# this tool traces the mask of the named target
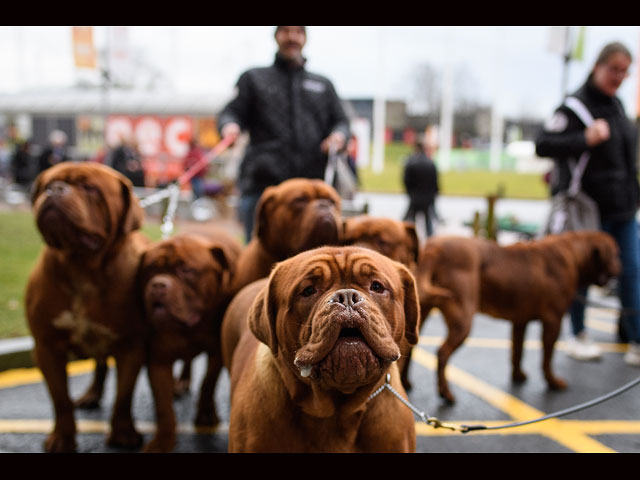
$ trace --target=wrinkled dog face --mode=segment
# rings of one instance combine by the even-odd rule
[[[206,242],[193,238],[179,236],[157,244],[145,253],[142,263],[140,276],[143,287],[145,310],[147,317],[156,328],[179,329],[194,326],[202,320],[204,315],[215,307],[216,302],[221,296],[223,273],[227,267],[225,255],[220,247],[208,245]]]
[[[92,255],[109,246],[117,236],[139,228],[142,220],[142,212],[133,197],[130,181],[114,171],[101,165],[84,163],[80,164],[65,163],[48,169],[39,176],[34,184],[33,199],[33,208],[37,225],[46,243],[53,248],[69,251],[82,255]]]
[[[387,218],[380,218],[365,216],[357,216],[344,220],[344,235],[343,244],[368,248],[376,251],[392,259],[400,262],[408,266],[416,263],[419,252],[419,242],[414,225],[408,222],[402,222]]]
[[[250,325],[255,335],[270,347],[274,354],[280,352],[287,364],[302,381],[319,385],[323,389],[350,393],[359,387],[378,381],[392,363],[400,358],[399,344],[404,336],[414,345],[417,340],[418,306],[413,278],[405,267],[375,252],[355,247],[323,248],[306,252],[282,263],[274,270],[263,296],[258,298],[250,316]]]
[[[257,207],[256,235],[270,251],[276,252],[282,259],[309,249],[325,245],[335,245],[339,242],[342,227],[340,198],[334,189],[320,180],[293,179],[265,190]]]

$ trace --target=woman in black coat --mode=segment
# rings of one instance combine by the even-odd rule
[[[631,342],[625,360],[628,364],[640,366],[640,277],[640,249],[636,217],[640,196],[636,163],[637,141],[635,127],[626,115],[622,103],[615,95],[627,75],[632,59],[629,50],[618,42],[604,46],[585,84],[572,95],[582,102],[595,120],[587,128],[574,111],[563,104],[546,124],[536,143],[537,154],[542,157],[554,157],[555,167],[551,187],[553,194],[568,189],[571,177],[570,161],[577,161],[584,151],[589,151],[590,157],[582,178],[582,190],[598,204],[601,220],[601,228],[615,238],[620,248],[623,271],[620,278],[620,298],[623,308],[636,313],[621,316],[621,329]],[[576,301],[570,311],[574,337],[569,343],[569,355],[582,361],[600,357],[599,347],[587,338],[584,325],[584,304]],[[586,298],[586,289],[580,292]]]

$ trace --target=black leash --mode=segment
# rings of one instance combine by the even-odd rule
[[[536,423],[554,418],[558,418],[587,409],[607,401],[627,391],[640,384],[640,377],[635,380],[607,394],[585,403],[550,414],[534,420],[520,422],[499,426],[489,427],[481,425],[470,426],[464,425],[461,426],[462,433],[467,433],[472,431],[487,430],[496,430],[517,427]]]
[[[425,423],[435,429],[441,428],[459,432],[465,434],[474,431],[478,431],[499,430],[524,426],[564,416],[584,410],[605,402],[631,389],[640,384],[640,377],[633,381],[609,393],[592,400],[536,419],[497,426],[473,425],[457,425],[444,422],[435,417],[430,417],[415,407],[390,385],[390,375],[387,375],[386,382],[368,398],[371,400],[387,389]]]

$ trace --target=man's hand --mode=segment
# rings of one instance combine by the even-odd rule
[[[239,136],[241,132],[240,126],[235,123],[229,123],[223,127],[221,132],[223,140],[230,139],[230,145],[233,145]]]
[[[610,128],[606,120],[600,119],[596,119],[592,125],[588,127],[585,131],[586,142],[589,147],[593,147],[598,145],[606,141],[610,138]]]
[[[339,132],[335,132],[330,135],[322,142],[321,147],[322,152],[327,153],[331,147],[336,151],[341,150],[345,145],[346,139],[343,133]]]

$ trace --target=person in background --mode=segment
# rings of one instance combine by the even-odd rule
[[[123,139],[119,145],[109,154],[108,164],[114,169],[126,176],[132,183],[136,187],[145,187],[144,171],[141,158],[135,143]]]
[[[256,205],[264,189],[271,185],[276,185],[290,178],[299,177],[323,179],[327,163],[327,153],[330,147],[338,151],[344,148],[350,135],[349,122],[332,83],[326,78],[307,71],[302,51],[307,41],[306,26],[277,26],[274,34],[278,48],[274,64],[268,67],[252,69],[242,74],[237,83],[234,97],[219,114],[219,127],[222,138],[234,142],[243,130],[249,133],[250,141],[239,169],[237,185],[240,192],[239,213],[245,227],[246,241],[251,238]]]
[[[424,139],[418,139],[415,144],[415,152],[407,158],[404,169],[403,178],[405,189],[409,197],[409,206],[403,220],[415,223],[417,214],[423,214],[425,221],[427,238],[434,234],[435,201],[439,192],[439,187],[438,172],[435,164],[432,158],[433,152],[433,148],[426,143]]]
[[[574,112],[564,105],[559,107],[545,126],[536,142],[536,153],[542,157],[554,157],[555,168],[551,186],[552,195],[568,189],[571,176],[568,163],[570,159],[577,159],[585,151],[590,151],[590,158],[582,179],[582,190],[598,204],[601,221],[601,228],[615,238],[619,246],[623,270],[619,280],[619,293],[621,305],[626,314],[621,316],[620,328],[629,341],[629,347],[624,359],[628,365],[640,366],[640,249],[636,219],[640,198],[640,190],[636,163],[637,141],[635,127],[626,114],[622,103],[616,95],[628,72],[633,59],[629,51],[622,43],[615,42],[605,46],[600,53],[585,83],[572,95],[582,101],[595,120],[587,129]],[[601,352],[600,347],[588,338],[584,323],[584,304],[576,300],[570,310],[573,337],[569,342],[569,356],[581,360],[599,359]],[[582,289],[578,294],[586,299],[586,289]]]
[[[30,152],[31,146],[30,140],[25,140],[16,144],[15,149],[11,158],[11,172],[14,182],[24,190],[29,191],[33,179],[34,172],[33,157]]]
[[[205,179],[208,172],[208,165],[203,165],[191,178],[190,182],[193,194],[193,200],[196,200],[204,196],[205,192]],[[204,151],[200,147],[196,139],[192,138],[189,145],[189,150],[184,160],[184,168],[185,172],[193,167],[204,159],[205,157]]]
[[[66,147],[68,139],[67,134],[60,130],[53,130],[49,136],[49,144],[40,155],[38,161],[38,174],[57,164],[62,162],[71,160],[67,153]]]

